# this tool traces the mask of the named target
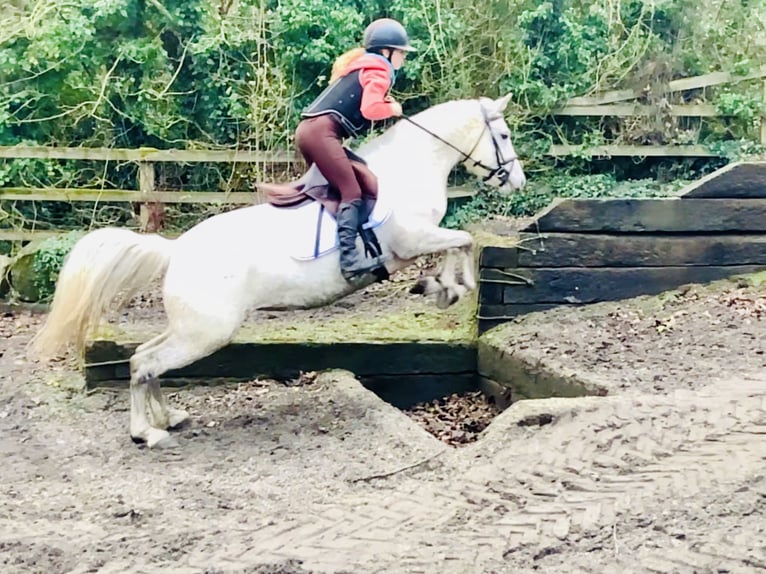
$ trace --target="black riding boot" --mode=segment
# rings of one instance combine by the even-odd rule
[[[381,257],[367,258],[360,256],[356,243],[359,227],[365,222],[360,222],[360,214],[363,203],[361,199],[357,199],[339,204],[337,219],[337,225],[340,248],[340,258],[341,272],[344,278],[348,280],[360,275],[371,272],[383,266],[385,260]]]

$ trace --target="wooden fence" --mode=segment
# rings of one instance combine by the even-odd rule
[[[207,163],[242,163],[272,165],[281,164],[287,168],[292,165],[304,166],[292,151],[249,151],[227,150],[222,151],[202,150],[160,150],[148,148],[134,149],[102,148],[66,148],[23,146],[0,147],[0,159],[39,159],[135,163],[139,166],[136,189],[124,189],[0,187],[0,201],[112,202],[141,203],[140,228],[146,231],[157,231],[157,224],[153,220],[153,213],[164,204],[193,204],[198,203],[232,205],[244,205],[262,202],[264,198],[256,191],[225,192],[221,191],[162,191],[156,189],[155,163],[167,162],[182,164]],[[47,237],[61,233],[54,230],[21,230],[0,228],[0,240],[11,241],[22,241]],[[475,194],[475,188],[455,186],[448,189],[448,196],[452,199],[466,198]]]
[[[136,189],[7,188],[0,188],[0,200],[20,201],[113,202],[141,203],[139,220],[141,229],[154,232],[157,225],[155,214],[165,204],[176,203],[181,204],[202,203],[239,205],[257,203],[262,200],[257,192],[186,191],[164,191],[156,189],[155,164],[162,162],[189,164],[205,162],[226,163],[244,163],[270,165],[281,164],[287,166],[300,163],[293,152],[243,151],[178,150],[90,148],[63,148],[15,146],[0,148],[0,159],[27,159],[83,160],[110,162],[134,162],[139,166]],[[643,93],[637,90],[616,90],[597,95],[574,98],[553,113],[558,117],[630,117],[654,115],[658,113],[658,108],[639,103]],[[625,145],[611,144],[587,147],[581,145],[557,144],[550,147],[548,156],[562,157],[576,154],[597,157],[633,156],[638,157],[715,157],[719,154],[702,145]],[[668,94],[757,79],[766,78],[766,64],[757,71],[743,76],[720,72],[670,81],[665,90]],[[720,115],[711,104],[690,104],[666,106],[661,112],[675,117],[716,117]],[[0,240],[28,240],[57,234],[57,231],[0,229]],[[453,187],[449,189],[449,198],[460,198],[472,196],[476,191],[469,187]],[[766,115],[761,120],[761,143],[766,146]],[[764,98],[766,102],[766,81],[763,81]]]
[[[554,116],[567,117],[629,117],[652,116],[659,112],[674,117],[723,117],[712,104],[696,103],[676,105],[668,105],[660,110],[656,107],[639,103],[643,94],[638,90],[616,90],[597,95],[573,98],[554,112]],[[714,157],[721,155],[702,145],[609,145],[588,146],[564,144],[553,144],[548,152],[549,156],[562,157],[578,154],[595,157],[612,157],[623,156],[646,157]],[[699,76],[674,80],[669,82],[664,93],[669,94],[762,78],[766,78],[766,65],[762,65],[757,71],[747,75],[739,76],[726,72],[717,72]],[[766,109],[761,119],[760,141],[766,147]],[[766,103],[766,79],[763,83],[764,102]]]

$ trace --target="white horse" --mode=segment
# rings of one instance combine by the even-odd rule
[[[140,345],[130,359],[130,433],[135,441],[145,441],[149,447],[174,444],[167,429],[180,425],[189,414],[169,407],[159,385],[159,377],[171,369],[179,369],[229,344],[250,309],[315,307],[328,304],[372,282],[349,284],[341,275],[337,250],[314,258],[296,258],[296,236],[313,243],[314,230],[303,230],[306,210],[317,208],[315,204],[293,209],[280,209],[266,203],[239,209],[204,220],[174,240],[117,228],[96,229],[83,237],[68,255],[59,277],[51,309],[45,324],[30,345],[42,357],[50,357],[73,347],[81,352],[88,332],[109,308],[120,308],[139,289],[164,273],[163,296],[168,325],[163,333]],[[450,304],[475,286],[472,238],[468,232],[438,227],[447,209],[448,174],[460,160],[469,171],[505,192],[522,188],[527,180],[512,144],[510,131],[502,116],[511,95],[498,99],[459,100],[436,105],[396,125],[357,150],[378,178],[379,190],[375,211],[382,222],[375,231],[387,260],[386,267],[390,274],[413,262],[420,255],[447,251],[439,276],[425,280],[420,291],[437,295],[443,304]]]

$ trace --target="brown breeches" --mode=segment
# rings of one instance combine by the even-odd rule
[[[352,165],[343,148],[343,140],[346,134],[340,123],[330,114],[303,119],[298,125],[295,136],[296,145],[308,165],[316,164],[329,183],[340,191],[342,203],[362,198],[362,191],[355,175]]]

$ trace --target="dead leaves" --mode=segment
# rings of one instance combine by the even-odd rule
[[[454,446],[474,442],[480,434],[501,411],[491,402],[485,396],[480,390],[463,394],[453,394],[445,398],[418,404],[404,412],[441,441]]]
[[[766,295],[754,293],[747,289],[738,289],[722,293],[718,298],[721,303],[728,307],[732,308],[740,317],[757,320],[760,320],[766,317]]]

